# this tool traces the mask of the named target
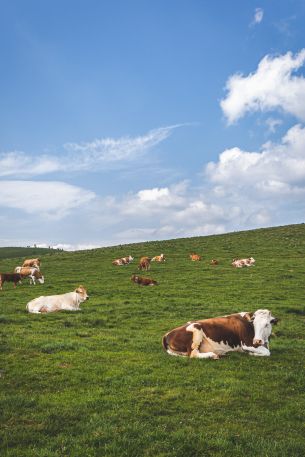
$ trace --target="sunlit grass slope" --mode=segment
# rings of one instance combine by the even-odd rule
[[[0,296],[1,362],[0,382],[1,456],[20,457],[89,457],[93,456],[126,457],[222,457],[226,456],[277,457],[305,456],[304,417],[305,405],[304,382],[305,224],[214,236],[136,244],[71,253],[63,252],[41,255],[46,284],[31,286],[25,283],[15,290],[6,282]],[[216,361],[172,357],[162,351],[161,338],[166,331],[189,320],[243,311],[253,311],[259,308],[269,308],[280,320],[271,343],[271,358],[257,358],[235,353]],[[25,312],[25,304],[34,297],[70,291],[82,283],[88,288],[90,300],[82,305],[82,312],[42,315],[30,315]],[[130,282],[130,275],[137,271],[137,261],[141,255],[159,255],[162,251],[167,257],[166,264],[152,264],[149,275],[161,284],[157,287],[142,287]],[[230,264],[234,257],[251,256],[256,259],[256,267],[234,270]],[[134,263],[125,267],[114,267],[110,262],[115,258],[131,254],[135,257]],[[0,259],[0,271],[11,271],[22,259]],[[187,256],[194,251],[204,256],[202,262],[191,262]],[[208,265],[212,257],[219,260],[219,266]]]

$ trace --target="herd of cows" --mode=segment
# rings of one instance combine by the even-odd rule
[[[164,350],[171,355],[195,358],[209,358],[216,359],[232,351],[245,352],[257,356],[270,356],[269,339],[272,332],[272,325],[278,321],[268,309],[259,309],[253,313],[247,312],[242,312],[220,317],[191,321],[166,333],[163,337],[162,342]],[[73,311],[80,311],[80,304],[89,299],[86,288],[81,285],[73,291],[61,295],[41,296],[30,301],[26,306],[27,312],[36,314],[53,312],[62,310]],[[0,273],[0,291],[4,282],[14,282],[14,287],[24,279],[29,278],[31,284],[44,283],[44,277],[40,270],[40,259],[26,259],[22,265],[15,268],[14,273]],[[164,254],[152,258],[148,257],[141,257],[137,269],[148,271],[152,262],[162,263],[166,261]],[[159,284],[154,279],[132,274],[131,279],[135,284],[153,286]],[[252,257],[244,259],[233,259],[231,266],[238,268],[255,266],[255,259]],[[112,264],[116,266],[129,265],[134,259],[131,255],[114,260]],[[201,255],[192,253],[190,257],[191,261],[202,261]],[[218,265],[218,260],[212,259],[210,265]]]
[[[40,270],[40,266],[41,262],[39,258],[34,259],[27,259],[24,261],[22,266],[18,266],[14,269],[14,273],[0,273],[0,290],[2,290],[2,286],[4,282],[13,282],[15,287],[19,283],[24,279],[30,278],[30,283],[35,285],[37,280],[40,284],[44,284],[44,277]]]

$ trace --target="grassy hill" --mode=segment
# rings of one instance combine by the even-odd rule
[[[22,257],[23,258],[35,258],[49,253],[53,254],[51,253],[58,252],[51,249],[45,248],[23,247],[0,247],[0,259],[18,258]]]
[[[24,283],[16,289],[6,282],[0,296],[1,368],[0,375],[1,409],[0,421],[1,455],[12,457],[189,457],[229,457],[236,456],[265,457],[303,456],[305,452],[304,421],[304,332],[305,224],[214,236],[135,244],[70,253],[63,252],[41,255],[46,284],[33,286]],[[189,320],[258,309],[268,307],[281,322],[274,329],[270,358],[251,357],[245,354],[232,353],[216,361],[171,357],[162,350],[161,338],[166,331]],[[80,284],[85,284],[91,297],[82,306],[82,311],[75,313],[64,312],[45,315],[30,315],[25,312],[25,304],[34,297],[70,291]],[[131,274],[137,271],[137,261],[141,255],[157,255],[162,252],[168,257],[166,264],[152,264],[149,275],[161,284],[157,287],[142,288],[130,281]],[[232,269],[232,258],[250,256],[256,259],[256,267],[241,269]],[[115,258],[131,254],[135,257],[134,263],[124,267],[114,267],[110,262]],[[10,271],[21,262],[21,258],[0,259],[0,271]],[[203,255],[203,262],[192,263],[187,256],[192,250]],[[212,257],[219,260],[219,266],[208,265]]]

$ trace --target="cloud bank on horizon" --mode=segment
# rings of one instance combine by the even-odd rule
[[[11,227],[0,241],[0,245],[24,245],[33,244],[70,249],[83,249],[141,241],[213,234],[281,224],[304,222],[305,206],[305,48],[300,47],[297,51],[266,53],[245,73],[227,71],[225,78],[225,95],[211,101],[219,108],[217,121],[225,136],[236,129],[261,129],[262,133],[251,146],[251,140],[239,139],[238,135],[220,150],[214,150],[209,157],[203,147],[202,154],[193,155],[187,131],[205,128],[201,123],[169,123],[132,135],[101,137],[92,140],[63,142],[59,153],[57,147],[41,154],[17,150],[0,153],[0,220],[2,227]],[[263,27],[267,16],[264,8],[255,8],[251,25]],[[191,167],[177,165],[182,156]],[[183,146],[177,145],[179,135]],[[207,138],[210,128],[205,126]]]

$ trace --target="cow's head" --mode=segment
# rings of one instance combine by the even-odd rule
[[[256,347],[265,345],[267,343],[272,331],[272,324],[276,324],[279,320],[273,316],[269,310],[265,309],[260,309],[255,311],[251,318],[254,326],[254,331],[253,346]]]
[[[89,300],[89,294],[88,296],[87,291],[85,287],[81,285],[74,291],[80,296],[80,301],[82,302],[87,300],[88,298]]]
[[[38,272],[38,274],[37,279],[40,284],[44,284],[44,276],[40,273],[42,272]]]
[[[134,259],[130,254],[128,258],[128,259],[130,262],[134,260]]]
[[[139,276],[134,274],[131,276],[131,281],[135,282],[136,283],[140,282],[139,281]]]

